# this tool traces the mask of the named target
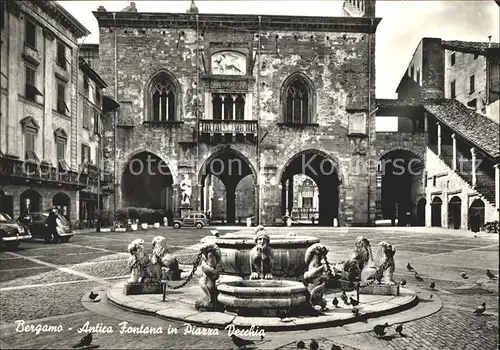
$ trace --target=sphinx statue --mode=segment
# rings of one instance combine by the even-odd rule
[[[149,259],[145,253],[144,240],[140,239],[136,239],[128,245],[128,250],[131,255],[128,262],[128,266],[130,270],[131,275],[128,281],[130,283],[139,283],[145,281],[145,279],[149,278],[149,275],[147,271],[149,263]]]
[[[200,250],[202,257],[201,270],[203,274],[199,281],[200,286],[204,293],[204,295],[197,299],[195,303],[196,309],[200,311],[215,311],[220,310],[222,306],[217,299],[218,293],[216,285],[216,281],[219,279],[220,275],[216,268],[221,259],[221,252],[219,247],[215,244],[208,244],[201,247]]]
[[[150,263],[148,270],[153,280],[159,281],[163,279],[169,280],[173,281],[181,279],[181,274],[182,270],[179,268],[179,264],[176,258],[169,254],[167,248],[167,244],[165,238],[161,236],[156,236],[152,241],[152,253],[149,257]]]
[[[324,290],[326,286],[326,282],[328,279],[329,271],[326,259],[328,251],[327,247],[319,243],[315,243],[308,248],[305,253],[305,262],[308,270],[304,274],[304,283],[306,286],[309,293],[309,301],[311,306],[317,311],[324,311],[326,307],[326,301],[323,297]]]
[[[272,270],[272,266],[274,254],[273,249],[269,246],[270,238],[262,225],[258,225],[256,229],[255,237],[254,239],[256,244],[250,252],[251,271],[250,280],[259,279],[273,279]]]

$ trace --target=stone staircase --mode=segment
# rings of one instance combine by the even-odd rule
[[[495,183],[494,179],[484,172],[480,171],[480,169],[476,171],[476,186],[472,186],[472,163],[471,158],[467,157],[457,150],[457,171],[453,172],[460,177],[469,187],[473,188],[485,199],[492,205],[495,206]],[[439,157],[452,171],[453,167],[453,150],[451,145],[442,145],[441,150],[441,156]],[[438,157],[437,145],[429,145],[428,148]]]

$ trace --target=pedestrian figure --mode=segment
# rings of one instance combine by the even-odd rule
[[[57,216],[54,210],[51,210],[48,217],[46,221],[46,223],[48,227],[48,235],[53,235],[53,241],[56,243],[60,243],[60,237],[57,231],[57,225],[58,227],[57,220]]]
[[[470,227],[471,231],[475,234],[473,235],[476,236],[476,233],[480,231],[481,222],[481,218],[479,213],[480,212],[476,211],[471,215],[470,220]]]

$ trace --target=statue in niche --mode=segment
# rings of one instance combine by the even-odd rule
[[[273,276],[271,272],[272,268],[274,253],[273,249],[269,246],[270,238],[265,229],[262,225],[258,225],[256,229],[255,240],[256,245],[252,249],[250,253],[251,268],[251,272],[250,279],[273,279]]]
[[[217,75],[246,75],[246,57],[242,54],[235,52],[226,51],[222,52],[216,53],[212,55],[212,74]]]
[[[185,174],[183,179],[180,184],[181,191],[181,205],[187,206],[191,205],[190,200],[190,199],[192,192],[191,180],[190,180],[188,175],[186,174]]]

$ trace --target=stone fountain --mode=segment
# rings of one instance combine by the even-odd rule
[[[109,300],[117,305],[175,320],[204,326],[208,325],[223,329],[229,324],[237,327],[264,326],[268,329],[302,329],[311,327],[340,325],[357,321],[358,314],[367,317],[376,317],[381,313],[388,314],[417,305],[418,301],[415,293],[398,285],[393,279],[395,247],[386,242],[380,242],[373,251],[366,237],[357,237],[352,255],[339,264],[330,264],[327,258],[328,248],[316,238],[291,234],[269,236],[263,226],[258,226],[253,235],[230,234],[205,237],[199,252],[193,262],[193,268],[180,277],[178,261],[167,252],[165,241],[162,237],[157,237],[152,241],[153,252],[148,256],[145,252],[144,241],[140,239],[133,241],[129,246],[131,279],[124,284],[118,284],[107,292]],[[341,299],[342,289],[361,304],[357,307],[342,301],[333,308],[331,302],[334,297]],[[189,283],[196,275],[201,275],[197,284]],[[164,283],[168,280],[179,280],[183,281],[179,284]],[[163,286],[163,299],[160,291],[159,286]],[[156,297],[149,294],[161,294]]]

